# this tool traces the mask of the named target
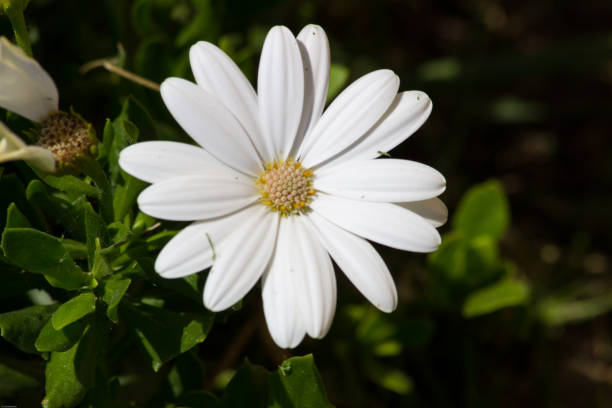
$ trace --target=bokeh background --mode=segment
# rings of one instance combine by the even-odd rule
[[[401,298],[399,309],[389,316],[375,311],[339,272],[339,307],[331,332],[322,340],[306,340],[297,350],[285,351],[274,347],[262,321],[258,288],[246,298],[242,309],[217,324],[196,352],[202,369],[191,386],[219,392],[244,358],[272,369],[288,356],[313,353],[331,402],[340,407],[608,407],[612,405],[612,305],[611,249],[612,171],[612,2],[551,0],[525,1],[470,0],[462,1],[394,0],[363,1],[319,0],[136,0],[64,1],[32,0],[26,12],[35,56],[57,82],[64,111],[72,106],[102,132],[105,120],[119,114],[122,100],[131,95],[150,113],[155,126],[140,138],[188,140],[163,107],[160,95],[99,68],[83,73],[82,64],[109,57],[119,66],[159,83],[168,76],[191,78],[187,54],[190,45],[202,39],[222,46],[255,84],[259,54],[267,29],[281,23],[296,33],[307,23],[321,24],[329,35],[333,65],[331,93],[336,93],[349,82],[374,69],[391,68],[401,77],[401,90],[421,89],[431,97],[435,109],[423,127],[390,155],[425,162],[445,174],[448,188],[442,197],[449,209],[450,222],[441,229],[446,238],[442,250],[429,257],[379,247],[395,278]],[[153,373],[144,356],[127,355],[117,375],[132,377],[120,390],[125,406],[166,406],[168,372]],[[0,338],[0,357],[6,360],[32,358],[14,353]],[[0,35],[12,36],[8,19],[0,18]],[[36,401],[43,391],[33,391],[19,400]],[[0,301],[2,310],[13,310],[14,299]],[[190,365],[194,356],[183,356],[176,364]]]

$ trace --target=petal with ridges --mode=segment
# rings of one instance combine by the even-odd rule
[[[328,171],[324,168],[317,172],[317,176],[314,182],[315,189],[332,194],[357,200],[370,201],[397,202],[422,200],[438,196],[445,190],[446,184],[445,178],[436,170],[426,165],[414,161],[394,159],[378,159],[374,160],[357,160],[348,162],[340,166],[332,168]]]
[[[365,75],[355,81],[338,96],[327,109],[315,126],[305,138],[300,149],[299,155],[305,167],[312,167],[330,158],[352,144],[368,131],[381,117],[387,110],[395,98],[399,85],[399,79],[391,70],[378,70]]]
[[[269,261],[274,248],[278,228],[279,214],[270,212],[265,206],[255,205],[250,217],[222,242],[217,247],[216,259],[206,281],[203,297],[205,306],[209,309],[216,312],[227,309],[244,297],[262,275]]]
[[[300,290],[296,276],[296,271],[291,269],[291,247],[293,243],[293,229],[287,219],[283,219],[280,223],[276,246],[270,263],[263,277],[262,284],[262,297],[264,313],[270,334],[275,343],[282,348],[292,348],[297,346],[302,340],[306,332],[301,320],[297,299]]]
[[[254,184],[244,176],[239,177],[227,172],[219,171],[195,176],[186,176],[169,179],[152,185],[145,189],[138,197],[138,204],[141,211],[151,216],[167,220],[180,221],[189,221],[212,218],[231,213],[252,203],[257,199],[257,191]]]
[[[336,282],[333,267],[329,255],[322,245],[313,227],[306,217],[291,217],[294,243],[291,247],[291,269],[296,271],[296,276],[299,288],[298,303],[300,307],[302,318],[306,326],[306,331],[311,337],[322,338],[327,334],[332,322],[336,306]]]
[[[448,217],[448,210],[445,204],[438,198],[432,198],[430,199],[412,202],[398,203],[397,204],[419,215],[432,224],[436,228],[446,224]]]
[[[192,70],[196,81],[198,85],[221,101],[224,105],[237,119],[249,136],[258,150],[263,143],[259,127],[257,95],[251,84],[231,58],[216,46],[208,42],[200,41],[191,47],[189,55]]]
[[[210,171],[217,171],[219,166],[223,166],[228,173],[233,173],[237,176],[241,174],[226,166],[200,147],[178,142],[164,141],[147,141],[128,146],[120,152],[119,164],[122,169],[133,176],[150,183],[154,183],[181,176],[203,174]]]
[[[253,215],[258,205],[253,205],[232,214],[204,221],[196,221],[182,230],[165,245],[157,257],[155,264],[155,271],[165,278],[180,278],[200,271],[212,266],[217,247],[221,246],[226,238],[241,225],[248,221]]]
[[[404,141],[420,128],[429,116],[432,110],[432,102],[426,94],[420,91],[407,91],[398,94],[387,111],[380,119],[376,125],[352,145],[322,165],[321,169],[326,169],[351,160],[376,158],[382,153],[386,153]]]
[[[243,173],[255,176],[261,169],[261,161],[249,137],[237,120],[224,106],[218,99],[195,84],[179,78],[168,78],[161,84],[161,94],[164,102],[172,115],[179,124],[195,141],[223,163]]]
[[[57,87],[47,72],[39,65],[37,61],[25,55],[22,50],[8,41],[5,37],[0,37],[0,44],[0,99],[0,107],[7,109],[36,122],[40,122],[51,113],[58,111],[58,103],[59,99]]]
[[[378,253],[369,242],[335,225],[313,211],[309,216],[319,234],[319,238],[338,266],[361,293],[376,307],[382,311],[387,313],[395,310],[398,300],[396,286],[386,264]]]
[[[330,70],[330,54],[329,43],[325,32],[321,26],[310,24],[302,29],[298,35],[297,38],[301,53],[304,66],[305,81],[304,86],[304,104],[301,122],[293,148],[293,155],[297,154],[300,145],[303,138],[314,126],[320,118],[325,106],[328,90]]]
[[[319,193],[310,204],[311,209],[315,211],[329,221],[359,236],[390,247],[413,252],[433,252],[439,247],[441,240],[439,233],[429,222],[414,213],[394,204],[375,202],[365,202]]]
[[[304,99],[304,70],[301,56],[297,41],[288,28],[280,26],[275,26],[269,31],[264,43],[258,71],[258,89],[260,124],[264,136],[265,146],[261,146],[264,161],[269,161],[281,158],[286,158],[291,152],[301,119]]]

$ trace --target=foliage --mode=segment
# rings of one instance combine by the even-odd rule
[[[447,6],[387,1],[357,5],[343,1],[149,0],[78,2],[0,0],[0,34],[10,37],[48,69],[58,86],[63,109],[73,106],[94,125],[100,140],[95,157],[80,163],[83,174],[39,174],[22,162],[0,166],[0,403],[5,405],[57,407],[190,407],[549,406],[608,406],[612,398],[608,368],[610,364],[609,316],[612,293],[605,239],[609,233],[609,194],[592,200],[587,192],[610,190],[608,98],[611,50],[606,6],[568,10],[546,2],[513,10],[496,1]],[[191,78],[187,53],[195,41],[211,41],[227,52],[255,84],[260,48],[270,25],[287,24],[294,32],[310,21],[325,26],[333,46],[328,102],[363,72],[391,66],[402,79],[402,89],[422,89],[434,99],[434,114],[421,131],[388,155],[396,157],[420,156],[447,175],[448,191],[443,198],[452,212],[439,250],[426,258],[379,248],[398,285],[399,310],[385,315],[367,303],[338,271],[339,296],[335,322],[325,340],[307,340],[295,351],[278,350],[271,341],[262,320],[258,288],[230,310],[215,314],[202,307],[202,291],[207,272],[175,280],[161,279],[153,270],[155,256],[184,224],[157,221],[138,211],[135,200],[147,184],[123,172],[118,165],[119,151],[141,140],[191,141],[167,114],[158,94],[101,69],[78,74],[80,64],[102,58],[154,82],[172,76]],[[0,119],[26,139],[35,124],[1,110]],[[596,30],[584,34],[565,27],[564,15]],[[562,139],[586,140],[561,147]],[[587,168],[598,177],[584,177]]]

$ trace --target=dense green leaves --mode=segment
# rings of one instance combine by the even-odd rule
[[[48,234],[29,228],[6,228],[2,236],[2,247],[7,258],[17,266],[25,269],[29,272],[42,274],[55,287],[66,289],[76,289],[92,284],[92,278],[81,270],[71,258],[60,240]]]
[[[41,330],[35,342],[35,347],[39,352],[60,351],[65,351],[71,348],[81,337],[87,325],[86,320],[80,320],[65,326],[60,329],[55,329],[52,323],[51,319],[50,319]]]
[[[97,324],[88,327],[79,342],[66,351],[60,352],[52,352],[45,373],[46,381],[45,385],[46,395],[42,402],[43,408],[73,407],[79,404],[85,395],[86,391],[94,385],[97,357],[105,339],[104,328]]]
[[[262,367],[246,361],[234,376],[226,388],[222,397],[215,405],[210,400],[205,408],[223,408],[244,407],[263,408],[270,407],[319,408],[334,407],[327,400],[323,384],[311,354],[301,357],[294,357],[284,361],[278,369],[272,372],[268,372]]]
[[[123,317],[129,326],[133,330],[141,345],[149,356],[154,370],[159,370],[164,363],[204,341],[212,326],[214,315],[203,309],[201,313],[179,313],[142,304],[135,305],[123,303],[121,309]]]
[[[33,353],[38,353],[35,344],[36,340],[41,330],[49,320],[53,312],[57,309],[57,305],[38,306],[38,305],[6,313],[0,314],[0,335],[5,339],[24,352]]]

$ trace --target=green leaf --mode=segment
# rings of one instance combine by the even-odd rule
[[[102,299],[108,306],[106,312],[108,317],[112,322],[117,323],[118,321],[118,307],[131,282],[131,279],[108,279],[104,285],[104,293]]]
[[[488,235],[498,240],[505,232],[509,224],[509,208],[506,196],[500,183],[496,181],[492,180],[476,186],[470,189],[461,200],[453,220],[453,226],[458,233],[464,237],[476,237],[482,235]]]
[[[574,296],[569,297],[565,296],[550,296],[541,301],[538,307],[538,316],[543,323],[550,326],[556,326],[579,322],[591,319],[609,312],[612,308],[612,291],[609,290],[600,295],[584,299],[575,299]]]
[[[58,190],[68,193],[79,195],[85,195],[89,197],[98,197],[98,190],[93,186],[85,181],[72,175],[55,176],[51,175],[39,174],[40,178],[48,185]]]
[[[481,289],[469,295],[463,306],[463,315],[468,318],[491,313],[503,308],[525,304],[529,297],[529,287],[526,282],[512,279],[506,279]]]
[[[92,284],[92,279],[79,268],[71,258],[60,240],[48,234],[29,228],[6,228],[2,236],[2,247],[7,258],[14,264],[32,273],[42,274],[52,286],[69,290],[76,289]]]
[[[92,293],[88,292],[89,293],[83,293],[73,298],[59,307],[52,317],[51,321],[54,329],[59,330],[89,314],[95,311],[96,296]]]
[[[335,98],[335,97],[342,89],[346,83],[349,78],[350,72],[346,66],[334,63],[332,63],[330,69],[329,85],[327,99],[328,102]]]
[[[109,180],[106,173],[95,159],[86,155],[77,157],[77,165],[82,169],[83,173],[93,180],[97,188],[101,215],[108,223],[112,222],[114,218],[113,209],[113,191]]]
[[[94,260],[93,265],[92,272],[95,278],[99,280],[113,273],[113,270],[111,265],[108,261],[106,256],[101,248],[96,248],[94,256]]]
[[[204,341],[213,324],[214,314],[204,310],[200,314],[190,313],[180,313],[140,304],[134,305],[123,302],[121,307],[122,317],[129,327],[133,329],[142,346],[151,359],[153,370],[158,371],[164,363]]]
[[[96,251],[96,241],[99,241],[101,246],[104,247],[110,245],[110,241],[104,220],[96,213],[88,202],[85,202],[82,207],[83,215],[85,226],[88,264],[90,270],[93,269],[95,253]]]
[[[119,185],[116,187],[113,204],[115,215],[115,220],[118,221],[122,220],[136,202],[136,200],[141,191],[148,185],[146,183],[122,171],[121,173],[122,177],[125,181],[125,185]]]
[[[47,305],[43,306],[37,305],[6,313],[0,314],[0,335],[6,340],[22,351],[29,353],[37,353],[35,346],[36,340],[40,332],[50,318],[53,312],[57,309],[58,305]]]
[[[38,381],[33,377],[1,363],[0,364],[0,400],[5,401],[16,392],[21,390],[37,388],[39,385]],[[7,407],[11,405],[3,405],[3,407]]]
[[[56,330],[53,326],[51,319],[50,319],[40,332],[35,342],[35,347],[39,352],[62,351],[66,351],[72,347],[81,337],[88,324],[85,320],[80,320],[66,326],[59,330]]]
[[[87,245],[81,242],[65,238],[61,239],[62,244],[72,259],[87,259],[88,255],[88,250]]]
[[[58,197],[49,195],[46,186],[40,181],[35,179],[30,182],[26,191],[26,195],[29,202],[38,206],[48,215],[56,219],[65,229],[71,237],[79,239],[84,239],[84,231],[78,223],[79,215],[76,210],[76,205]]]
[[[233,377],[225,389],[222,397],[217,406],[221,408],[240,407],[264,408],[271,405],[267,404],[269,400],[269,375],[266,369],[260,366],[251,364],[247,359]]]
[[[36,226],[43,227],[47,225],[39,209],[29,203],[26,199],[25,188],[21,180],[14,174],[5,174],[0,180],[0,210],[0,228],[4,228],[7,214],[4,209],[8,208],[10,204],[14,202],[29,221]]]
[[[437,280],[437,288],[449,290],[461,297],[484,285],[491,283],[503,275],[504,267],[498,253],[497,241],[489,235],[483,235],[473,238],[467,239],[457,234],[449,234],[444,237],[441,247],[429,256],[429,264],[434,276]]]
[[[413,390],[414,386],[412,380],[403,372],[399,370],[384,371],[378,379],[379,384],[385,388],[398,394],[402,395],[409,394]]]
[[[52,352],[49,361],[46,366],[45,374],[46,380],[45,387],[46,395],[42,402],[42,408],[57,408],[64,407],[68,408],[76,406],[81,402],[87,390],[93,386],[95,382],[96,363],[106,337],[101,325],[95,324],[88,327],[80,341],[65,352]]]
[[[112,122],[112,131],[105,127],[104,138],[104,147],[108,162],[108,166],[110,173],[110,184],[115,187],[118,183],[120,172],[120,168],[118,162],[120,151],[129,145],[134,143],[138,140],[139,134],[139,130],[137,126],[129,120],[132,107],[136,103],[132,97],[125,99],[120,115]],[[105,139],[109,139],[108,143]]]
[[[15,203],[11,203],[7,210],[7,214],[6,227],[8,228],[31,227],[31,224],[19,209]]]
[[[312,354],[301,357],[294,357],[284,361],[278,370],[270,375],[271,399],[269,406],[285,407],[289,406],[299,408],[315,408],[333,407],[327,400],[323,384],[320,376],[314,362]]]

